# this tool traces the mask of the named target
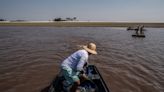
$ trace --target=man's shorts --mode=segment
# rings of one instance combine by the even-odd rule
[[[62,67],[62,73],[63,75],[67,81],[67,83],[68,81],[70,85],[71,84],[77,81],[79,81],[79,78],[77,74],[76,76],[76,71],[75,71],[68,67]]]

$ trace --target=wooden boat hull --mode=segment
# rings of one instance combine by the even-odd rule
[[[80,84],[80,86],[86,88],[86,90],[81,92],[110,92],[101,75],[96,67],[97,66],[91,65],[89,65],[86,69],[86,75],[88,76],[90,80],[87,80]],[[60,74],[58,74],[51,84],[48,92],[66,92],[68,91],[64,91],[62,81],[65,80],[63,76]],[[85,91],[88,90],[89,87],[92,87],[90,88],[95,90],[93,91]]]
[[[133,34],[132,37],[143,37],[144,39],[145,35],[137,34]]]

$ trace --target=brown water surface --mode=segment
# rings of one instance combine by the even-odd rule
[[[147,28],[145,32],[146,38],[132,38],[131,34],[135,33],[132,31],[128,31],[124,28],[98,27],[34,27],[0,27],[0,92],[40,92],[44,90],[51,82],[55,76],[59,71],[59,66],[62,60],[63,60],[69,55],[78,49],[78,45],[86,44],[89,42],[94,42],[97,44],[98,56],[90,56],[89,62],[96,65],[100,71],[109,88],[110,88],[112,92],[164,92],[164,28]]]

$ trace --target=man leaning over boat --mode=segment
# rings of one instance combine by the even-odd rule
[[[84,66],[88,64],[88,58],[91,54],[95,55],[97,54],[96,49],[96,45],[94,43],[90,43],[86,46],[85,47],[84,45],[82,50],[79,50],[75,52],[63,61],[61,65],[62,74],[68,83],[72,85],[69,91],[72,92],[78,92],[78,90],[77,89],[80,84],[80,81],[79,74],[84,71]],[[87,77],[84,72],[80,77],[85,78],[83,79],[87,79]]]

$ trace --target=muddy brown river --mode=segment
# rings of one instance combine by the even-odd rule
[[[147,38],[133,38],[131,35],[136,32],[132,31],[126,31],[126,28],[99,27],[0,27],[0,92],[46,92],[47,88],[54,78],[60,69],[60,65],[61,61],[75,51],[79,49],[79,45],[88,44],[86,43],[92,42],[96,43],[97,47],[98,55],[89,57],[90,64],[96,65],[103,77],[108,87],[110,88],[111,92],[164,92],[164,28],[146,28],[145,34]]]

